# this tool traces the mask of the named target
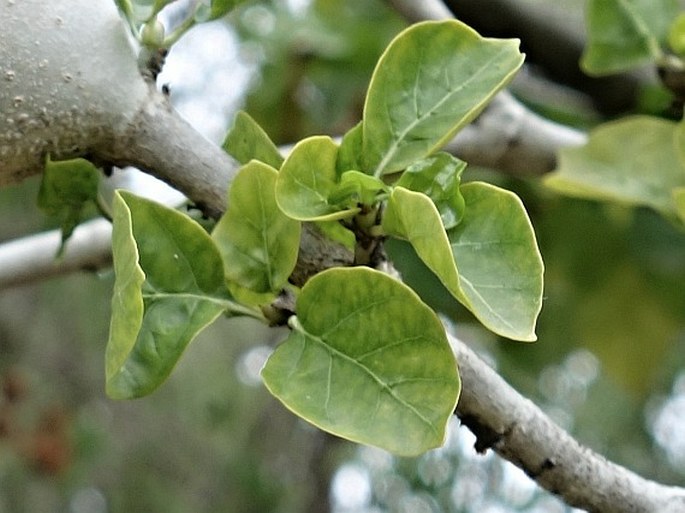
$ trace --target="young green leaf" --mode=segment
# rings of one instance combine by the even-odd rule
[[[52,161],[48,158],[38,194],[38,206],[49,216],[59,218],[62,235],[62,245],[59,252],[64,248],[64,244],[72,234],[77,225],[81,222],[84,208],[88,202],[97,200],[99,179],[100,175],[96,167],[90,162],[82,158],[63,161]]]
[[[220,251],[224,264],[224,271],[227,281],[236,283],[242,287],[260,293],[281,290],[294,268],[297,260],[301,229],[300,222],[292,219],[284,214],[276,203],[275,190],[278,173],[275,169],[259,161],[252,161],[241,169],[233,181],[229,193],[228,210],[215,227],[212,236]]]
[[[338,152],[336,168],[339,174],[349,170],[363,170],[363,165],[361,160],[363,148],[362,140],[363,130],[362,122],[359,122],[343,136]]]
[[[231,302],[225,289],[221,258],[209,235],[196,223],[181,213],[128,193],[116,191],[113,204],[113,254],[115,277],[110,333],[106,351],[106,389],[109,396],[116,399],[133,398],[148,394],[158,387],[170,373],[188,344],[198,333],[225,310],[246,313],[245,309]]]
[[[352,231],[346,228],[338,221],[318,221],[316,224],[317,228],[328,238],[333,241],[338,242],[351,251],[354,251],[356,244],[356,236]]]
[[[228,133],[222,146],[224,150],[242,164],[246,164],[252,160],[258,160],[276,169],[280,168],[284,160],[278,149],[266,133],[258,123],[244,111],[240,111],[236,114],[234,125]]]
[[[586,10],[588,33],[588,44],[581,59],[581,65],[588,74],[597,75],[612,74],[638,66],[650,60],[658,60],[662,54],[660,44],[665,41],[669,28],[679,9],[679,0],[590,0]]]
[[[519,40],[484,39],[465,24],[455,20],[437,22],[432,21],[415,24],[404,31],[393,40],[380,59],[372,77],[364,108],[363,121],[363,171],[378,176],[400,171],[418,159],[426,157],[444,144],[461,128],[475,118],[496,92],[506,85],[523,62],[523,56],[518,49]]]
[[[266,363],[262,375],[267,388],[292,411],[324,430],[354,441],[377,446],[401,455],[416,455],[443,444],[446,425],[454,410],[460,389],[456,364],[442,325],[433,311],[423,303],[411,289],[383,273],[367,268],[358,267],[325,271],[307,281],[297,301],[297,319],[287,340],[278,347]]]
[[[467,208],[461,224],[446,232],[434,203],[424,194],[397,187],[393,191],[383,218],[383,228],[389,235],[404,239],[410,242],[423,262],[432,270],[454,297],[474,314],[483,325],[495,333],[516,340],[535,340],[535,323],[541,306],[542,284],[542,263],[529,220],[518,198],[511,193],[482,183],[472,183],[461,186]]]
[[[650,207],[671,218],[676,213],[672,196],[673,188],[685,185],[685,168],[677,150],[677,123],[648,116],[637,116],[604,124],[591,132],[588,143],[582,147],[562,149],[560,153],[559,168],[545,179],[546,185],[563,194],[591,199],[607,200]]]
[[[404,171],[396,184],[413,191],[422,192],[431,198],[439,211],[444,229],[449,229],[457,225],[463,216],[465,207],[463,197],[460,190],[461,175],[467,164],[448,153],[440,152],[432,156],[421,160],[413,164]]]
[[[544,265],[537,244],[533,228],[521,200],[513,193],[485,183],[473,182],[461,186],[466,206],[463,221],[447,232],[451,248],[459,270],[461,287],[469,302],[469,308],[484,325],[496,333],[516,340],[531,341],[536,340],[535,327],[542,303]]]
[[[328,202],[333,205],[339,205],[345,208],[355,207],[359,204],[372,205],[378,201],[379,195],[384,194],[388,194],[390,189],[380,179],[363,173],[358,171],[351,170],[343,173],[339,182],[329,195]]]
[[[329,203],[329,196],[337,186],[338,177],[336,166],[338,147],[329,137],[321,136],[315,136],[300,141],[293,149],[283,164],[278,176],[276,187],[276,198],[279,206],[285,214],[294,219],[305,221],[318,220],[322,221],[340,219],[350,217],[359,211],[359,208],[341,209]]]

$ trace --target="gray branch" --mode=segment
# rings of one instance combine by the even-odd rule
[[[510,93],[503,91],[498,94],[474,123],[465,127],[445,148],[470,164],[496,169],[513,175],[541,175],[556,168],[558,150],[562,148],[581,145],[587,141],[586,133],[548,120],[537,115],[518,102]]]
[[[462,385],[462,391],[455,414],[477,437],[476,448],[483,452],[490,447],[501,456],[520,467],[541,486],[560,497],[569,505],[598,513],[676,513],[685,511],[685,489],[663,485],[647,480],[628,470],[607,460],[600,455],[581,445],[566,432],[555,424],[535,405],[516,391],[496,372],[479,358],[467,345],[450,335],[458,363]]]
[[[111,224],[103,218],[81,224],[74,232],[66,247],[63,255],[58,260],[56,256],[61,242],[61,233],[57,230],[34,235],[4,243],[0,247],[0,290],[82,270],[98,270],[111,264]]]

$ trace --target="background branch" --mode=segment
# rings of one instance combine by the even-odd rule
[[[583,132],[545,119],[526,108],[506,91],[499,93],[477,119],[458,133],[456,137],[445,148],[472,165],[488,167],[515,175],[539,175],[553,170],[556,166],[558,149],[565,147],[583,145],[588,138]]]
[[[66,246],[64,254],[58,259],[56,255],[61,243],[61,231],[55,230],[0,244],[0,290],[82,270],[98,270],[111,264],[111,224],[106,219],[97,219],[82,224],[76,229]]]
[[[536,2],[517,0],[445,0],[444,4],[451,10],[455,17],[469,25],[484,36],[509,38],[513,37],[521,39],[521,47],[527,58],[527,62],[538,66],[548,78],[583,92],[593,99],[595,109],[606,115],[615,115],[634,108],[641,85],[656,78],[646,70],[619,74],[606,77],[589,77],[579,68],[579,61],[585,45],[585,34],[583,16],[583,2]]]

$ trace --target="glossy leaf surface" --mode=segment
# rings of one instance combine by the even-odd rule
[[[363,119],[363,143],[364,171],[377,176],[400,171],[418,159],[426,157],[445,143],[462,127],[471,121],[484,107],[490,98],[510,80],[523,61],[523,56],[518,49],[518,40],[499,40],[483,38],[470,28],[457,20],[424,22],[411,26],[396,37],[383,54],[374,71],[365,103]]]
[[[671,191],[676,187],[685,186],[685,168],[676,148],[677,123],[647,116],[637,116],[602,125],[590,133],[589,143],[581,147],[563,149],[560,153],[559,169],[550,175],[545,182],[550,188],[567,195],[591,199],[617,201],[628,204],[648,206],[671,218],[675,212]]]
[[[461,175],[467,164],[448,153],[440,152],[432,156],[417,162],[406,169],[403,173],[396,185],[401,186],[413,191],[422,192],[431,198],[439,211],[443,226],[448,229],[457,225],[463,216],[465,205],[460,190]]]
[[[424,194],[396,187],[388,204],[383,221],[383,227],[387,233],[410,242],[423,262],[432,270],[453,296],[472,312],[485,327],[498,334],[516,340],[535,340],[535,323],[541,306],[542,288],[542,262],[529,220],[518,198],[511,193],[486,184],[472,183],[462,187],[466,208],[463,220],[457,227],[446,232],[434,203]]]
[[[301,141],[296,145],[288,156],[280,170],[276,186],[276,199],[281,209],[291,218],[306,221],[318,220],[322,221],[340,219],[354,215],[359,209],[341,210],[329,203],[329,196],[337,185],[338,177],[336,166],[338,147],[329,137],[321,136],[314,136]]]
[[[276,203],[275,190],[278,173],[275,169],[259,161],[252,161],[241,169],[233,181],[229,193],[228,210],[215,227],[212,236],[222,256],[226,279],[252,291],[260,293],[281,290],[296,265],[301,229],[300,222],[290,218],[281,211]]]
[[[115,280],[109,340],[106,351],[106,388],[109,396],[116,399],[134,398],[148,394],[158,387],[167,377],[190,341],[223,311],[233,306],[225,292],[221,258],[209,236],[199,225],[181,213],[125,192],[116,192],[113,205],[113,251]]]
[[[268,389],[291,410],[322,429],[353,441],[377,446],[401,455],[415,455],[443,444],[447,422],[455,407],[460,388],[455,360],[438,317],[407,286],[380,272],[367,268],[330,269],[312,278],[302,290],[297,302],[297,320],[288,339],[275,350],[262,371],[262,376]]]

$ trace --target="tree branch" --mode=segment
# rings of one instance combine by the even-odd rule
[[[210,217],[218,217],[226,208],[227,191],[231,181],[237,170],[237,163],[218,146],[208,141],[174,111],[167,98],[160,94],[151,94],[148,100],[122,134],[109,145],[98,149],[98,157],[120,167],[133,166],[145,171],[175,188],[194,200],[199,208]]]
[[[14,286],[22,285],[40,280],[81,270],[98,270],[111,264],[111,224],[103,219],[97,219],[78,226],[69,241],[61,258],[57,259],[56,255],[61,243],[61,234],[59,230],[47,232],[4,243],[0,247],[0,290]]]
[[[685,511],[685,489],[661,485],[643,478],[582,446],[566,432],[555,424],[536,406],[506,383],[500,375],[485,363],[467,346],[452,335],[449,336],[457,359],[462,383],[462,391],[455,414],[477,437],[476,448],[480,453],[490,448],[522,469],[541,486],[560,497],[569,505],[598,513],[675,513]]]
[[[588,138],[583,132],[550,121],[537,115],[515,100],[510,93],[503,91],[498,94],[479,117],[470,125],[466,127],[447,145],[446,150],[453,153],[472,165],[488,167],[516,175],[539,175],[553,170],[556,166],[558,149],[566,147],[582,145]]]

